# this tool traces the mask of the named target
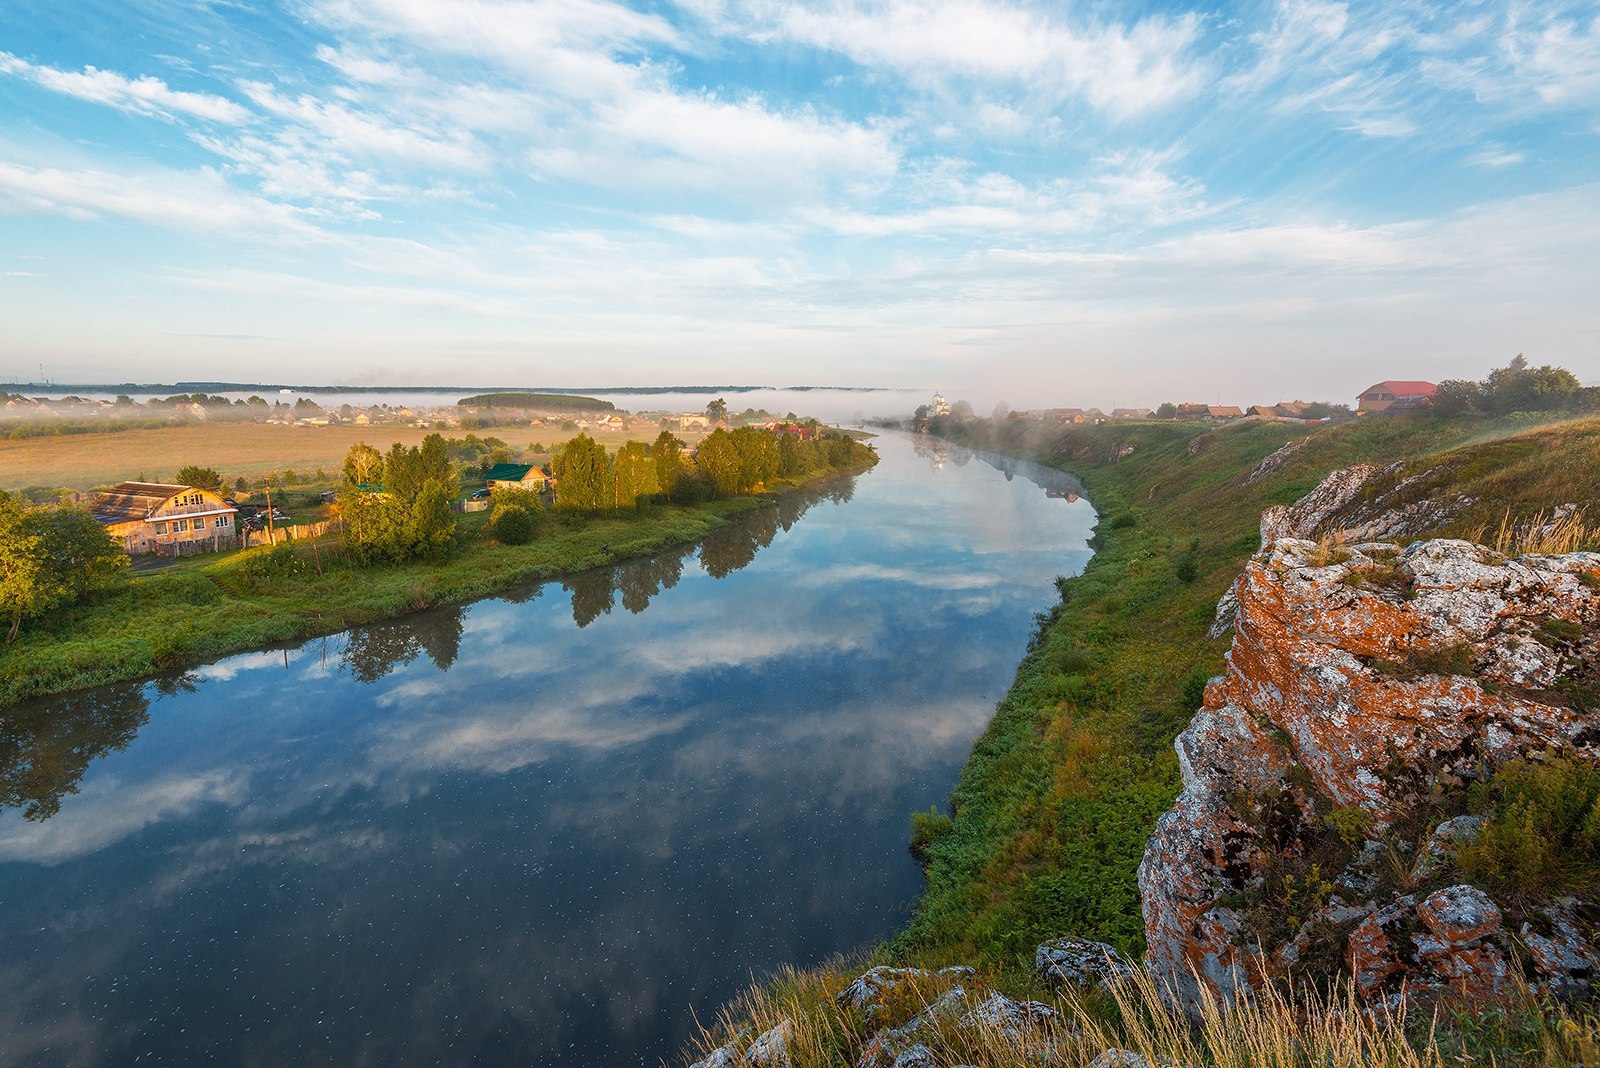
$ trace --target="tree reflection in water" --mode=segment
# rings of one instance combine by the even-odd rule
[[[0,711],[0,808],[22,807],[25,820],[43,821],[58,813],[63,797],[76,793],[88,766],[96,759],[127,746],[150,718],[142,684],[124,684],[83,691]]]
[[[370,683],[382,678],[401,664],[409,663],[424,652],[440,670],[448,670],[455,662],[463,630],[463,606],[452,606],[433,609],[407,617],[403,620],[352,630],[345,634],[346,644],[340,655],[341,666],[360,681]]]
[[[785,494],[770,508],[762,508],[708,535],[698,546],[685,546],[652,556],[587,571],[562,580],[562,587],[570,594],[574,621],[582,629],[613,609],[620,593],[622,606],[635,615],[643,611],[662,590],[672,588],[679,581],[686,561],[697,552],[703,570],[718,580],[750,564],[760,550],[771,544],[779,528],[787,532],[814,505],[824,500],[842,503],[851,500],[855,487],[854,476],[842,476],[810,489]]]

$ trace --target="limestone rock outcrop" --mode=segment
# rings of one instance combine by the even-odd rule
[[[1139,873],[1149,963],[1156,977],[1192,1003],[1202,984],[1224,999],[1251,990],[1265,977],[1347,973],[1376,1000],[1401,989],[1490,997],[1507,990],[1520,959],[1537,985],[1564,997],[1584,989],[1597,964],[1595,906],[1576,898],[1517,904],[1516,914],[1454,873],[1451,858],[1483,825],[1478,816],[1442,811],[1513,760],[1565,759],[1600,762],[1600,716],[1572,697],[1600,685],[1600,553],[1507,558],[1463,540],[1432,540],[1401,547],[1374,541],[1337,548],[1292,536],[1319,528],[1379,472],[1367,467],[1339,473],[1302,502],[1263,517],[1264,547],[1248,564],[1226,600],[1235,631],[1224,675],[1210,681],[1201,710],[1177,741],[1184,791],[1150,838]]]

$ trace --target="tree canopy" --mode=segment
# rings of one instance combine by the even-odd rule
[[[0,490],[0,611],[11,618],[6,642],[14,641],[24,619],[35,617],[115,581],[128,566],[127,556],[99,522],[85,512],[73,507],[29,507],[19,499]]]

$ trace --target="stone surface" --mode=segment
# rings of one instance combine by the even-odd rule
[[[1000,993],[995,993],[959,1017],[958,1026],[987,1035],[1015,1039],[1031,1033],[1039,1033],[1042,1029],[1060,1021],[1060,1014],[1050,1007],[1035,1001],[1015,1001]]]
[[[1571,708],[1559,691],[1560,676],[1600,661],[1600,594],[1579,575],[1600,576],[1600,555],[1529,556],[1511,560],[1469,542],[1439,539],[1401,546],[1369,540],[1311,542],[1302,537],[1334,522],[1381,470],[1359,467],[1335,474],[1294,507],[1270,510],[1263,520],[1263,546],[1230,590],[1234,637],[1223,675],[1209,683],[1201,709],[1176,742],[1184,790],[1151,836],[1139,872],[1150,968],[1190,1004],[1203,986],[1224,1000],[1252,989],[1263,977],[1325,965],[1347,968],[1372,997],[1385,997],[1400,986],[1490,997],[1507,989],[1515,956],[1502,907],[1473,886],[1444,886],[1455,851],[1477,831],[1474,819],[1451,820],[1396,847],[1385,835],[1425,799],[1455,794],[1511,760],[1553,754],[1600,762],[1600,721]],[[1306,864],[1307,842],[1330,840],[1326,818],[1342,809],[1342,827],[1364,828],[1375,841],[1346,847],[1332,870],[1317,870],[1319,900],[1290,933],[1262,921],[1256,912],[1269,893],[1283,895],[1282,872]],[[1529,950],[1548,988],[1570,994],[1594,968],[1593,926],[1575,919],[1535,923]]]
[[[741,1062],[752,1068],[790,1068],[792,1063],[788,1048],[792,1032],[792,1022],[786,1019],[756,1038],[746,1050]]]
[[[1132,973],[1131,966],[1115,949],[1106,943],[1060,938],[1041,943],[1037,948],[1035,958],[1035,971],[1039,978],[1053,984],[1086,989],[1115,981]]]
[[[893,1062],[892,1068],[935,1068],[935,1061],[931,1050],[926,1046],[919,1043],[900,1053]]]
[[[704,1058],[693,1063],[689,1068],[736,1068],[738,1063],[737,1056],[732,1047],[724,1046],[714,1050]]]
[[[881,1000],[885,994],[911,982],[930,978],[931,973],[921,968],[898,968],[882,965],[869,970],[858,977],[836,995],[836,1001],[842,1007],[860,1009],[870,1023],[882,1015]],[[972,969],[963,969],[970,974]]]
[[[1124,1049],[1113,1048],[1104,1051],[1091,1062],[1089,1068],[1151,1068],[1149,1061],[1141,1055]]]

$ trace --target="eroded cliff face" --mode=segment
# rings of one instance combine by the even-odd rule
[[[1408,547],[1373,541],[1337,549],[1291,536],[1340,504],[1370,472],[1338,473],[1302,506],[1264,516],[1262,549],[1249,563],[1222,608],[1233,613],[1235,635],[1224,675],[1210,682],[1202,708],[1177,742],[1185,789],[1149,841],[1139,875],[1151,968],[1190,1000],[1204,987],[1226,999],[1273,977],[1327,978],[1344,972],[1375,999],[1401,990],[1493,996],[1508,990],[1518,966],[1554,994],[1574,994],[1600,966],[1592,902],[1553,895],[1509,906],[1462,879],[1453,857],[1483,824],[1460,800],[1515,759],[1600,761],[1600,716],[1583,710],[1600,676],[1600,553],[1507,558],[1465,541],[1431,540]]]

